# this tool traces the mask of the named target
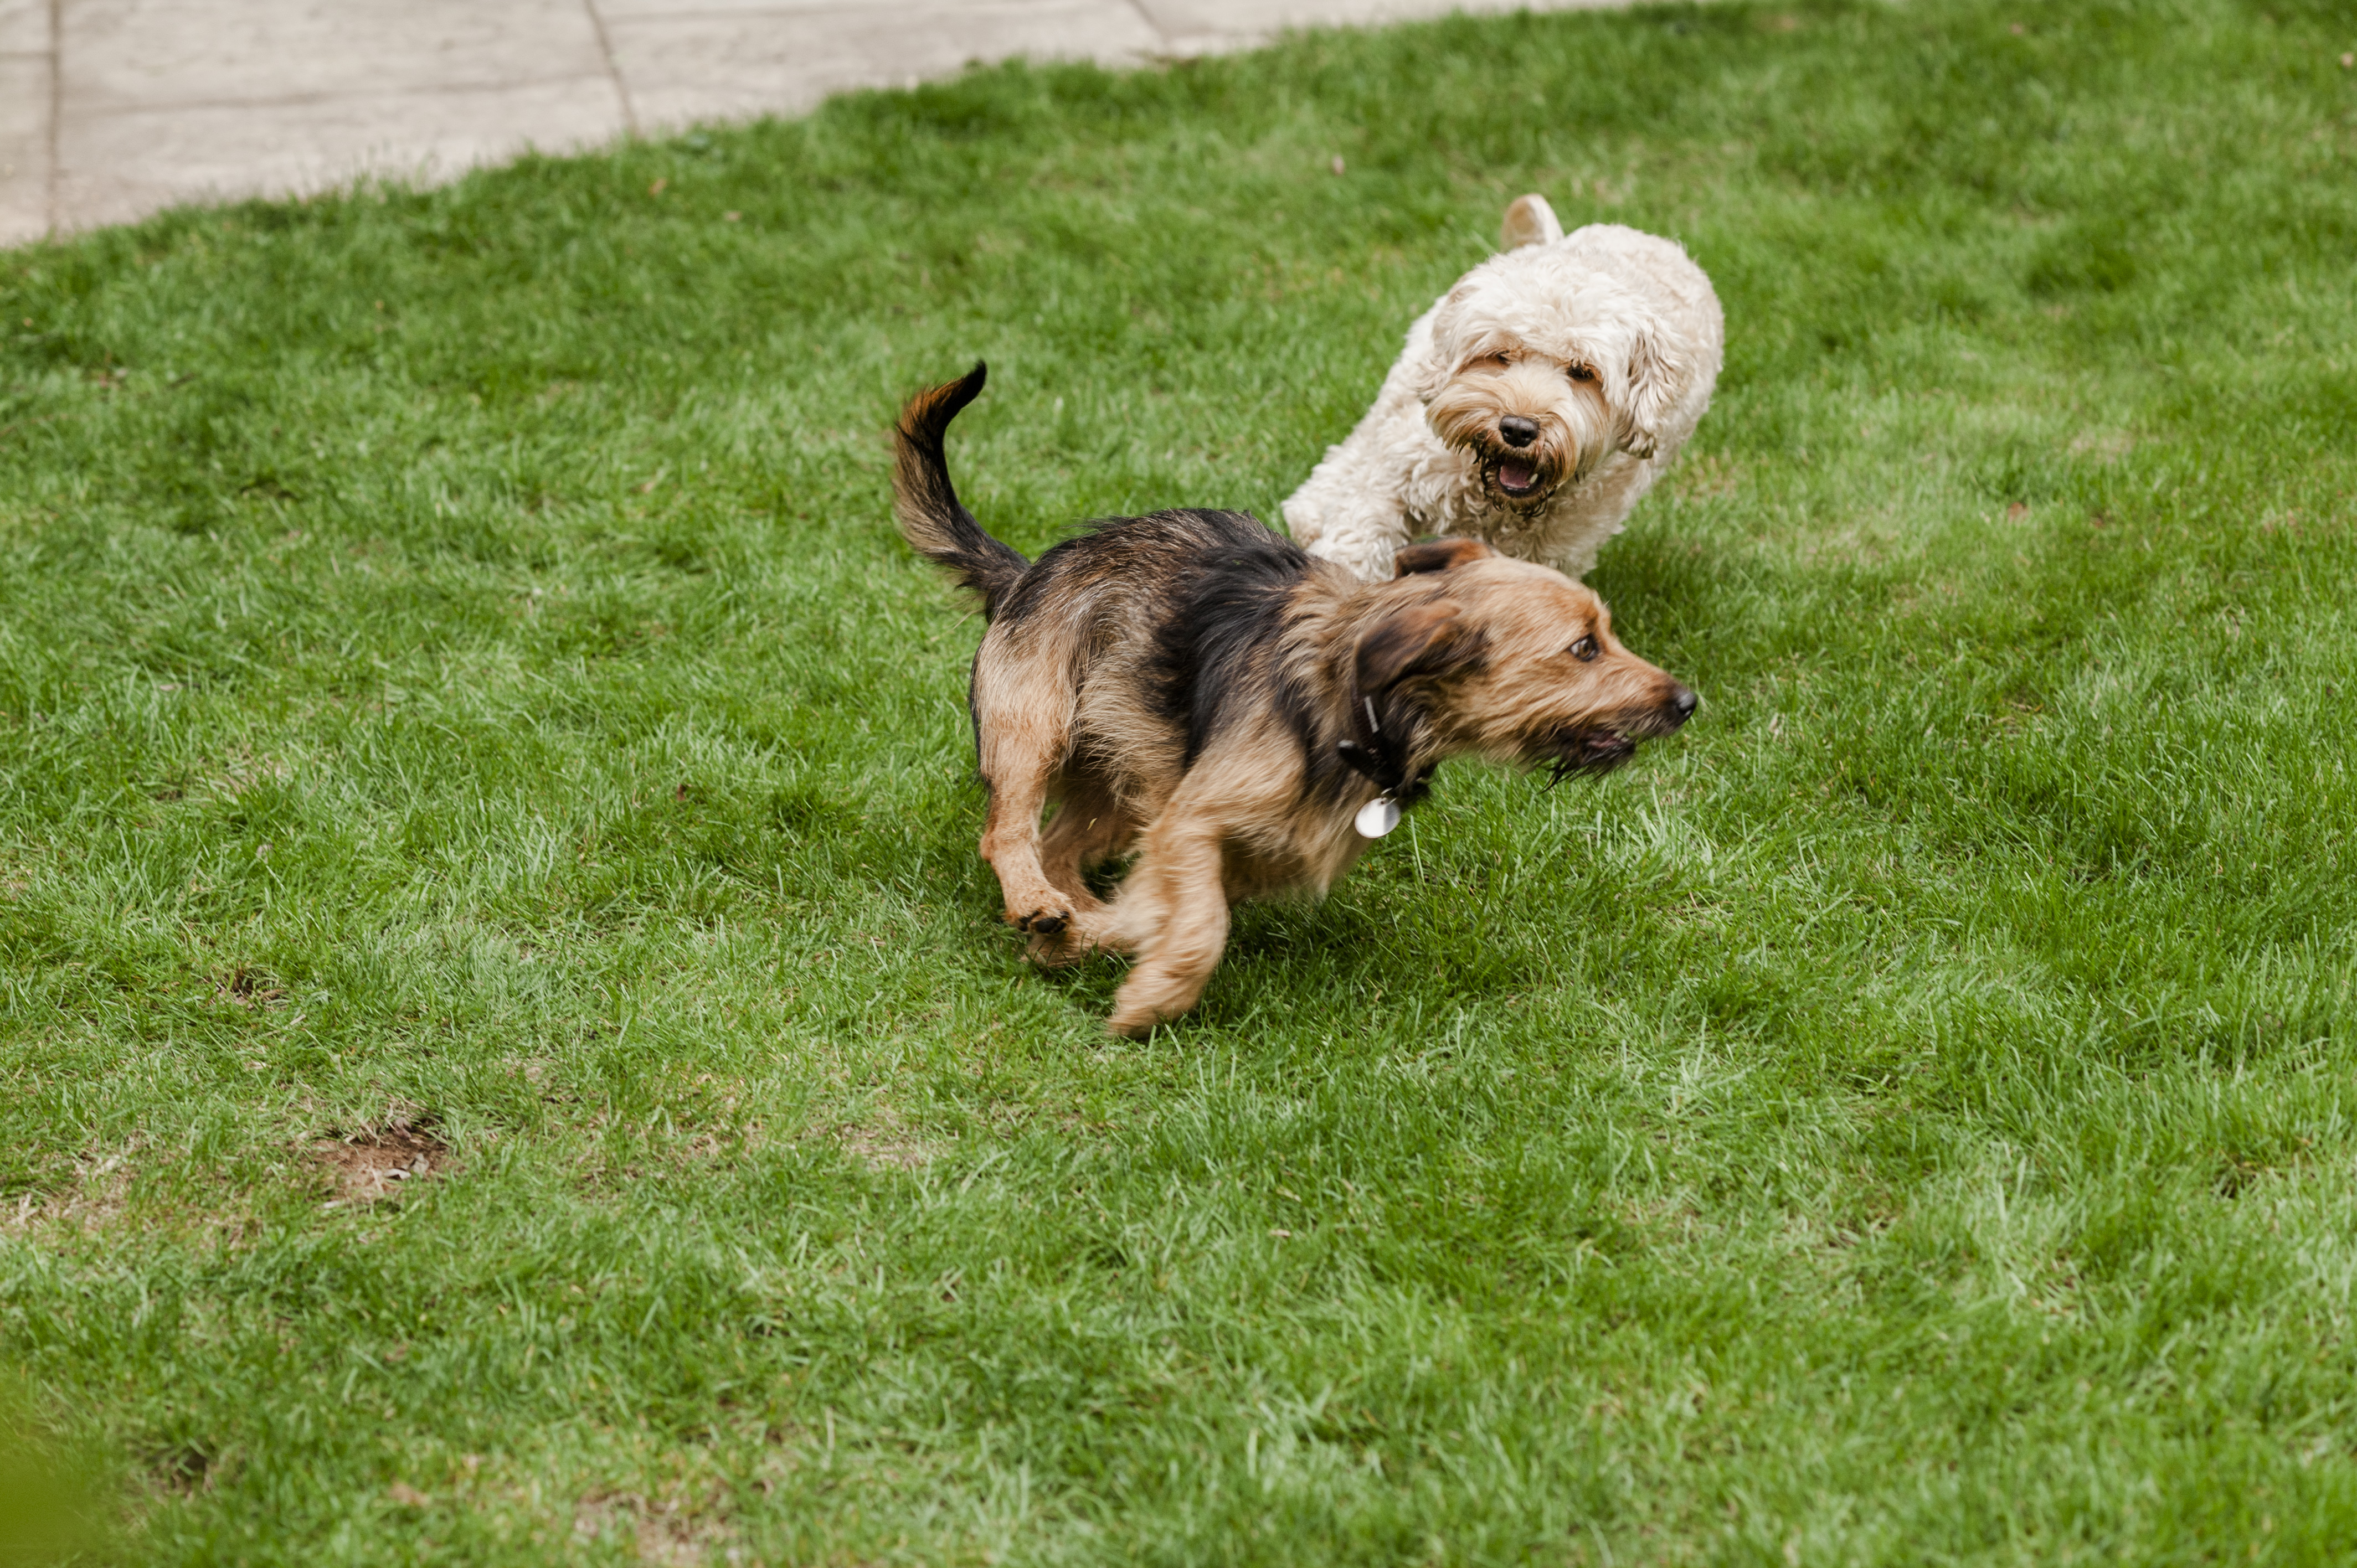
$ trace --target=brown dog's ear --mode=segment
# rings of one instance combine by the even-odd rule
[[[1459,624],[1458,606],[1443,601],[1410,607],[1391,616],[1361,638],[1355,655],[1356,686],[1361,693],[1378,693],[1412,676],[1442,673],[1469,660],[1475,651],[1476,639]]]
[[[1470,561],[1493,556],[1496,553],[1483,542],[1469,538],[1444,538],[1410,545],[1394,554],[1395,577],[1416,574],[1444,572]]]

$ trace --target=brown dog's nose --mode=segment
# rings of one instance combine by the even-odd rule
[[[1507,415],[1499,420],[1499,427],[1501,437],[1509,446],[1517,448],[1526,447],[1537,438],[1540,427],[1534,420],[1519,415]]]
[[[1695,693],[1679,684],[1674,690],[1668,705],[1674,716],[1673,723],[1674,726],[1681,725],[1690,718],[1698,704],[1698,698]]]

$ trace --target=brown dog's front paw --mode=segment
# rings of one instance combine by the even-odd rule
[[[1149,1037],[1160,1020],[1153,1015],[1135,1015],[1116,1013],[1107,1020],[1106,1032],[1113,1036],[1142,1041]]]
[[[1177,1019],[1195,1007],[1210,973],[1209,966],[1174,965],[1166,961],[1147,962],[1135,969],[1115,995],[1107,1027],[1114,1034],[1142,1040],[1159,1024]]]
[[[1157,995],[1153,987],[1140,987],[1134,977],[1115,996],[1114,1008],[1106,1023],[1107,1033],[1114,1036],[1145,1041],[1161,1025],[1186,1009],[1182,1006],[1171,1006],[1168,998]]]

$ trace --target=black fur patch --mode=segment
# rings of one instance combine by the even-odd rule
[[[1306,746],[1317,725],[1308,696],[1282,679],[1275,659],[1291,595],[1310,568],[1306,552],[1244,513],[1198,511],[1160,515],[1182,525],[1196,547],[1175,577],[1169,610],[1156,628],[1153,695],[1157,707],[1186,736],[1184,764],[1190,767],[1232,715],[1271,700]]]
[[[1323,713],[1317,694],[1286,673],[1277,657],[1291,596],[1311,568],[1306,551],[1247,513],[1176,509],[1142,517],[1105,520],[1045,552],[998,604],[998,616],[1016,620],[1105,575],[1147,572],[1167,585],[1167,596],[1157,609],[1146,693],[1156,710],[1185,736],[1182,765],[1189,767],[1234,716],[1267,704],[1295,736],[1304,754],[1306,798],[1330,798],[1343,792],[1354,776],[1334,750],[1334,740],[1349,733],[1349,715]]]

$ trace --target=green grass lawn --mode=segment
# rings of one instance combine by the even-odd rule
[[[160,1563],[1964,1563],[2348,1562],[2357,1533],[2357,71],[2346,5],[1826,3],[1424,25],[1136,72],[1008,68],[766,124],[476,175],[449,188],[199,210],[0,257],[0,1351],[13,1373],[18,1528],[83,1476],[100,1555]],[[1629,644],[1704,693],[1697,722],[1612,778],[1562,787],[1465,766],[1325,904],[1250,908],[1200,1011],[1141,1046],[1101,1035],[1117,965],[1031,973],[983,864],[963,686],[979,624],[890,527],[883,432],[902,393],[987,357],[991,389],[952,436],[959,478],[985,523],[1033,550],[1094,513],[1277,503],[1368,401],[1409,318],[1487,248],[1507,199],[1683,238],[1725,299],[1730,357],[1697,443],[1593,575]]]

